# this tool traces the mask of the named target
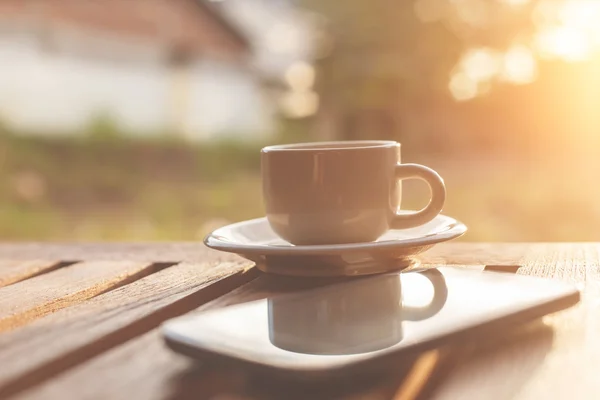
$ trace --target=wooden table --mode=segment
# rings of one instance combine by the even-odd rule
[[[597,399],[600,395],[600,274],[600,244],[484,244],[452,243],[437,246],[422,256],[423,263],[434,265],[457,265],[474,269],[489,268],[545,277],[580,284],[583,291],[582,302],[572,309],[547,317],[542,323],[509,333],[502,341],[489,344],[468,343],[458,348],[436,350],[373,381],[349,382],[342,387],[292,387],[271,382],[266,386],[238,373],[230,371],[216,371],[171,352],[164,345],[157,328],[161,322],[178,315],[264,297],[275,292],[290,292],[311,284],[304,281],[277,278],[259,273],[251,263],[233,255],[211,251],[196,243],[177,244],[0,244],[0,398],[47,399],[84,399],[88,398],[159,399],[188,398],[230,399],[314,399],[318,398],[373,399],[435,398],[443,399]]]

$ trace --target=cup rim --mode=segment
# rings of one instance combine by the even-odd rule
[[[264,153],[269,152],[277,152],[281,151],[290,152],[325,151],[336,151],[353,150],[381,148],[400,147],[400,143],[395,141],[383,140],[354,140],[352,141],[334,141],[312,142],[298,143],[266,146],[260,151]]]

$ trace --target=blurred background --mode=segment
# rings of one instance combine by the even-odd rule
[[[600,1],[596,0],[85,0],[0,0],[0,240],[201,240],[210,230],[229,222],[262,216],[259,149],[266,144],[308,141],[363,139],[396,139],[403,144],[403,161],[430,165],[445,178],[449,194],[444,213],[464,221],[471,230],[461,241],[591,241],[600,239],[600,27]],[[421,208],[428,192],[422,183],[409,182],[402,208]]]

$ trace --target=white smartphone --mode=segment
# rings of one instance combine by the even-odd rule
[[[419,271],[371,276],[293,294],[283,295],[174,319],[166,322],[161,328],[167,345],[176,352],[210,363],[246,368],[275,375],[305,379],[328,378],[388,368],[391,362],[398,362],[398,357],[409,356],[447,344],[476,340],[572,306],[580,300],[579,290],[560,281],[503,273],[442,267]]]

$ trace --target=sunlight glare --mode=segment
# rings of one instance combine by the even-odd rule
[[[480,82],[489,80],[496,76],[501,67],[501,58],[497,52],[487,48],[479,48],[477,49],[472,49],[463,56],[460,62],[460,66],[463,72],[472,80],[476,82]]]
[[[588,37],[580,30],[576,28],[566,27],[560,27],[556,28],[549,28],[542,31],[537,34],[534,41],[535,45],[540,53],[544,57],[558,57],[570,62],[582,61],[588,58],[591,52],[591,44]]]
[[[571,1],[566,3],[561,13],[560,18],[564,26],[571,27],[579,30],[587,36],[588,41],[594,41],[596,46],[600,45],[600,1],[596,0],[588,0],[586,1]]]
[[[600,53],[600,0],[542,0],[534,3],[529,0],[500,0],[508,6],[523,6],[529,4],[535,5],[532,16],[536,31],[526,44],[516,45],[503,52],[483,47],[470,50],[462,55],[451,78],[448,87],[455,100],[463,101],[482,95],[489,86],[496,80],[517,84],[526,84],[532,82],[538,77],[538,58],[557,59],[567,62],[579,62],[588,61],[596,54]],[[462,21],[474,26],[484,22],[490,11],[485,2],[478,0],[450,0]],[[421,0],[426,5],[430,1]]]
[[[537,63],[531,51],[526,46],[517,45],[510,48],[506,53],[504,57],[503,68],[501,75],[501,78],[506,81],[516,84],[525,84],[533,82],[537,75]]]
[[[476,97],[478,93],[478,87],[477,82],[472,79],[468,75],[463,72],[459,72],[453,75],[449,83],[449,89],[453,97],[458,101],[464,101],[472,99]]]
[[[587,29],[598,30],[598,19],[600,16],[600,2],[597,0],[572,0],[564,3],[559,15],[559,18],[563,24],[567,26],[578,27],[581,29]]]
[[[556,57],[569,62],[583,61],[589,59],[593,51],[597,51],[600,43],[600,0],[569,0],[561,3],[546,1],[542,2],[536,9],[534,20],[539,30],[533,41],[541,56],[548,58]]]

